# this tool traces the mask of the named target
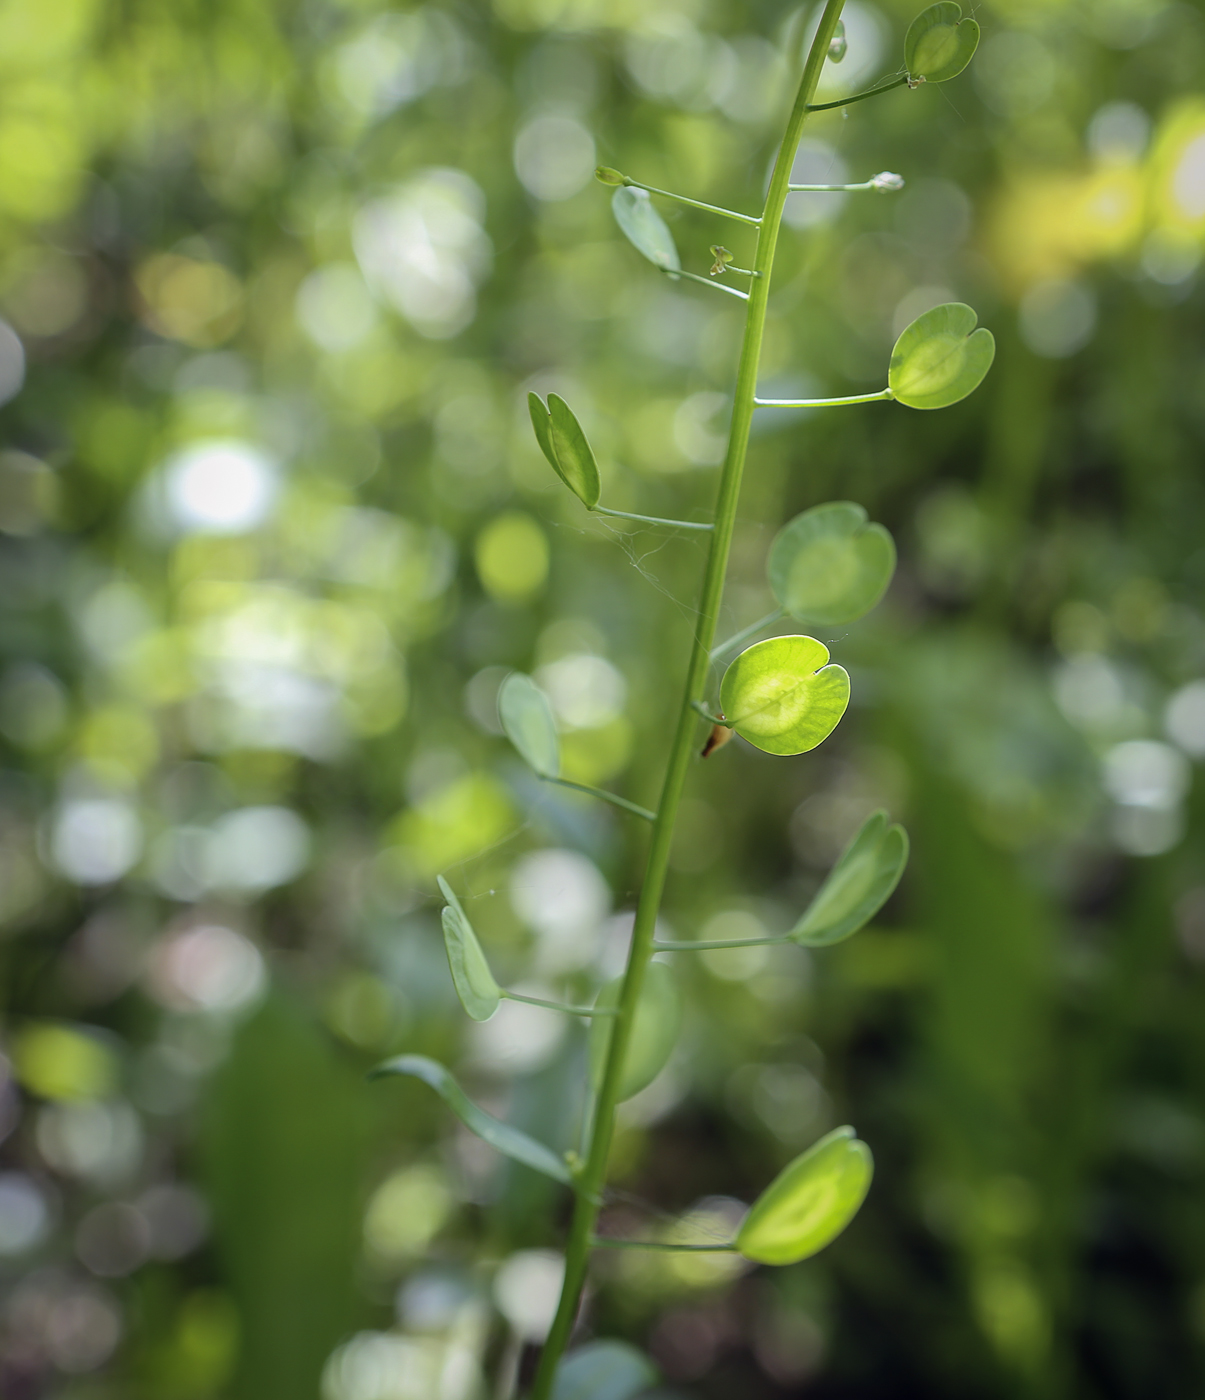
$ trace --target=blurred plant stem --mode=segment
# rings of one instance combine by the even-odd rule
[[[698,719],[694,705],[703,698],[722,597],[752,419],[774,257],[796,150],[845,0],[826,0],[774,167],[760,226],[750,291],[731,422],[687,678],[652,837],[614,1029],[588,1135],[589,1151],[581,1171],[567,1250],[565,1277],[558,1308],[534,1379],[530,1400],[549,1400],[560,1359],[566,1349],[579,1308],[606,1173],[624,1066],[640,997],[652,955],[655,925],[663,894],[678,809],[696,742]]]

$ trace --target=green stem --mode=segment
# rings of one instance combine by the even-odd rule
[[[655,822],[657,814],[618,795],[592,786],[578,783],[565,779],[541,774],[540,777],[545,781],[598,798],[651,822]]]
[[[682,529],[709,531],[714,529],[713,524],[708,522],[688,522],[655,517],[596,506],[588,507],[595,513],[618,518],[627,519],[650,524]]]
[[[699,715],[710,724],[727,728],[732,728],[720,715],[712,712],[701,700],[693,700],[690,707]]]
[[[520,994],[504,989],[501,992],[502,997],[509,1000],[552,1010],[571,1015],[583,1017],[609,1017],[617,1014],[617,1008],[595,1008],[571,1005]]]
[[[709,278],[681,269],[674,269],[662,268],[667,276],[675,279],[681,277],[715,289],[745,301],[749,300],[749,294],[736,288],[714,281]]]
[[[808,112],[845,0],[826,0],[775,163],[758,235],[754,268],[763,275],[751,284],[730,428],[687,675],[652,836],[614,1027],[594,1111],[589,1154],[580,1175],[566,1254],[566,1272],[559,1304],[533,1383],[531,1400],[549,1400],[557,1367],[568,1344],[579,1307],[606,1174],[625,1060],[632,1037],[635,1015],[653,952],[654,932],[666,882],[677,813],[696,744],[698,720],[692,705],[704,695],[729,558],[751,425],[774,258],[792,166]]]
[[[758,398],[754,400],[755,407],[792,408],[814,408],[853,405],[894,400],[894,392],[888,388],[881,391],[868,394],[824,399],[802,400],[767,400]]]
[[[887,92],[911,82],[910,76],[906,74],[891,82],[865,91],[850,97],[823,104],[813,104],[808,106],[808,112],[816,112],[830,110],[847,106]]]
[[[702,202],[640,182],[625,176],[624,184],[630,187],[635,187],[697,209],[716,214],[754,226],[760,225],[762,218],[744,214],[721,207]]]
[[[751,624],[722,643],[713,648],[709,658],[714,662],[766,627],[775,623],[786,616],[786,610],[779,606],[771,613]]]
[[[693,941],[657,941],[652,945],[655,952],[689,952],[721,949],[783,945],[791,941],[787,936],[762,938],[727,940]]]
[[[692,1245],[653,1241],[611,1239],[604,1237],[592,1237],[591,1242],[592,1248],[649,1250],[671,1252],[736,1252],[735,1244]]]
[[[812,192],[852,192],[869,191],[877,188],[872,180],[866,182],[850,184],[793,184],[789,186],[789,193]]]

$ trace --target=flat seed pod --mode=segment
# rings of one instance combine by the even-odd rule
[[[498,699],[499,716],[504,732],[520,755],[540,777],[555,778],[560,775],[560,742],[551,708],[545,695],[530,677],[522,673],[514,672],[506,678],[499,690]]]
[[[657,1373],[651,1362],[637,1349],[619,1341],[602,1340],[588,1343],[568,1355],[558,1367],[552,1390],[552,1400],[628,1400],[657,1382]]]
[[[457,897],[441,875],[437,882],[447,904],[442,913],[442,924],[447,955],[453,981],[458,996],[467,1014],[476,1021],[486,1021],[497,1011],[501,998],[501,990],[493,977],[487,960],[470,922]]]
[[[613,213],[623,233],[639,252],[658,267],[668,271],[680,270],[680,258],[671,232],[653,205],[647,191],[632,187],[618,188],[612,198]]]
[[[528,393],[529,410],[536,437],[541,450],[560,478],[590,510],[597,504],[601,489],[597,464],[587,439],[577,419],[563,399],[550,393],[547,408],[536,394]]]
[[[961,6],[951,0],[942,0],[923,11],[910,25],[905,41],[905,65],[912,79],[923,78],[929,82],[944,82],[960,74],[971,61],[979,42],[980,29],[975,19],[963,18]]]
[[[435,1090],[469,1130],[503,1154],[563,1184],[572,1185],[572,1176],[565,1161],[549,1148],[518,1129],[493,1117],[471,1101],[448,1070],[436,1061],[420,1055],[403,1055],[382,1063],[372,1073],[373,1078],[395,1075],[417,1077]]]
[[[619,1096],[621,1101],[630,1098],[652,1082],[668,1062],[680,1030],[682,1010],[680,993],[670,968],[665,963],[653,962],[648,967],[628,1049]],[[595,1017],[591,1023],[588,1042],[591,1079],[596,1090],[601,1086],[613,1025],[612,1017]],[[618,978],[601,989],[595,1004],[599,1008],[618,1007],[623,978]]]
[[[748,1259],[771,1265],[789,1265],[816,1254],[846,1228],[864,1201],[873,1175],[873,1160],[868,1146],[856,1138],[852,1127],[837,1128],[788,1165],[755,1202],[736,1235],[735,1246]]]
[[[870,523],[863,507],[849,502],[832,502],[812,508],[795,517],[777,535],[769,553],[768,576],[775,598],[786,611],[801,621],[833,626],[847,624],[865,615],[880,601],[895,571],[896,553],[893,539],[883,526]]]
[[[899,337],[892,353],[889,370],[889,386],[897,401],[916,409],[939,409],[956,403],[974,391],[984,379],[994,359],[995,343],[991,332],[984,328],[975,329],[978,316],[971,307],[961,303],[949,303],[934,308],[920,316]]]
[[[792,940],[807,946],[829,946],[845,939],[862,927],[877,913],[897,886],[907,862],[909,850],[908,836],[902,826],[889,824],[887,813],[880,811],[869,817],[836,863],[808,908],[791,933]]]
[[[739,735],[766,752],[782,755],[800,754],[816,747],[832,732],[849,705],[849,676],[841,666],[829,663],[829,650],[817,640],[803,635],[770,638],[747,649],[727,669],[721,687],[721,707],[727,721]]]

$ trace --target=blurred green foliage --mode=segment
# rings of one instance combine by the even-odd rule
[[[559,1189],[465,1139],[422,1086],[361,1082],[381,1054],[410,1050],[450,1061],[486,1108],[558,1149],[571,1146],[586,1048],[580,1031],[513,1002],[482,1027],[464,1026],[444,962],[434,877],[450,870],[500,981],[577,995],[617,967],[645,838],[618,814],[534,782],[501,740],[494,699],[508,668],[534,672],[558,712],[565,777],[654,799],[703,555],[698,541],[602,523],[562,490],[531,436],[526,393],[565,393],[595,446],[609,506],[690,520],[707,514],[734,364],[737,310],[640,263],[615,227],[594,164],[738,209],[757,206],[803,26],[791,6],[711,0],[515,0],[400,8],[365,0],[3,1],[0,8],[0,960],[7,1073],[0,1105],[0,1391],[24,1399],[472,1400],[535,1339],[559,1241]],[[801,183],[904,174],[899,195],[793,195],[771,310],[762,389],[783,398],[878,390],[897,331],[934,303],[965,299],[997,337],[997,365],[977,395],[941,416],[890,406],[758,418],[727,605],[733,631],[770,610],[764,555],[783,520],[829,498],[857,500],[900,542],[900,574],[875,615],[829,636],[854,677],[854,710],[819,751],[783,761],[732,743],[691,779],[666,915],[674,933],[717,939],[787,932],[863,818],[881,805],[909,826],[915,861],[878,925],[835,949],[715,950],[690,961],[682,1050],[624,1113],[614,1226],[655,1227],[660,1211],[722,1221],[832,1124],[853,1121],[879,1163],[866,1208],[828,1254],[768,1277],[719,1256],[608,1257],[593,1308],[602,1328],[648,1345],[675,1396],[1181,1397],[1201,1390],[1204,1368],[1205,817],[1195,765],[1205,754],[1205,641],[1199,264],[1205,235],[1205,16],[1197,0],[984,0],[981,50],[963,77],[817,117],[800,152]],[[851,0],[831,97],[894,72],[912,4]],[[686,267],[704,274],[719,236],[742,266],[752,242],[699,211],[662,207]]]

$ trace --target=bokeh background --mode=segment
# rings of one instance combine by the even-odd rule
[[[611,507],[699,519],[711,506],[740,331],[733,302],[662,278],[617,235],[595,161],[707,200],[757,209],[808,16],[765,0],[499,0],[403,7],[363,0],[4,0],[0,22],[0,972],[4,1079],[0,1105],[0,1392],[15,1400],[498,1400],[541,1327],[565,1214],[563,1194],[468,1139],[421,1085],[364,1081],[375,1060],[402,1049],[444,1057],[480,1101],[559,1147],[573,1143],[582,1072],[581,1029],[517,1003],[473,1027],[455,1004],[439,934],[434,874],[454,880],[503,979],[530,992],[584,995],[623,958],[645,835],[613,811],[534,782],[499,736],[494,695],[509,667],[533,671],[553,699],[573,776],[655,801],[704,557],[698,540],[589,519],[538,457],[522,403],[527,389],[563,391],[593,435]],[[780,523],[824,499],[854,498],[895,532],[902,566],[883,606],[827,642],[854,677],[854,707],[821,751],[781,761],[734,743],[692,774],[664,919],[679,938],[788,928],[852,830],[879,804],[910,827],[913,865],[881,919],[846,945],[679,958],[689,1011],[679,1053],[621,1120],[610,1225],[655,1231],[684,1211],[727,1220],[784,1162],[835,1123],[854,1122],[879,1160],[873,1195],[848,1234],[814,1262],[740,1275],[724,1261],[629,1255],[600,1266],[590,1326],[648,1347],[665,1376],[661,1397],[1183,1398],[1205,1386],[1205,807],[1205,566],[1200,261],[1205,239],[1205,13],[1183,0],[983,0],[981,53],[963,78],[815,119],[796,175],[831,182],[900,171],[902,194],[794,197],[782,241],[762,383],[785,394],[879,389],[895,332],[932,303],[967,299],[999,340],[994,373],[972,400],[932,416],[892,406],[758,418],[724,614],[731,631],[769,610],[763,559]],[[847,54],[822,91],[837,96],[898,70],[911,3],[849,0]],[[663,204],[689,268],[705,273],[712,241],[750,252],[741,227]]]

